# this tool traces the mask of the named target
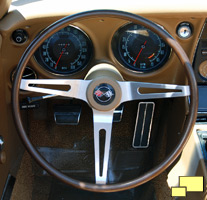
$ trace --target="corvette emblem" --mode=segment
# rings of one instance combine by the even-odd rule
[[[98,89],[95,93],[96,96],[101,97],[103,94],[103,92],[99,90]]]
[[[96,102],[102,105],[107,105],[109,104],[114,100],[115,96],[115,92],[112,86],[108,84],[101,84],[95,88],[94,91],[94,98]]]

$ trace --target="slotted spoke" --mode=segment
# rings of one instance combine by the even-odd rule
[[[95,167],[95,178],[96,184],[107,184],[107,177],[109,160],[110,150],[111,137],[113,118],[115,107],[109,111],[100,111],[95,109],[92,104],[93,114],[94,136],[94,145]],[[43,98],[48,98],[51,96],[61,96],[75,98],[85,100],[88,104],[87,95],[86,97],[88,87],[92,80],[86,80],[52,79],[22,79],[21,82],[20,89],[34,92],[48,94]],[[121,89],[122,96],[119,104],[127,101],[147,99],[167,98],[182,97],[190,95],[190,90],[189,86],[183,85],[164,84],[152,83],[133,82],[125,81],[117,81]],[[47,88],[47,85],[54,86],[68,86],[69,90],[51,89]],[[100,141],[103,135],[105,139],[103,147]],[[92,91],[91,96],[94,95],[93,90]],[[103,152],[103,155],[100,154]]]
[[[124,95],[122,96],[121,103],[128,101],[134,100],[147,99],[170,98],[179,97],[189,96],[190,94],[190,87],[185,85],[164,84],[152,83],[132,82],[119,82],[119,84]],[[162,91],[160,92],[147,92],[143,93],[139,91],[142,89],[156,89]],[[166,89],[166,93],[165,91]]]
[[[93,110],[93,114],[94,132],[94,145],[95,165],[95,175],[96,183],[99,184],[106,184],[107,180],[108,165],[109,159],[110,145],[111,139],[111,135],[113,118],[113,114],[114,110],[109,111],[105,112],[98,111],[94,109]],[[105,134],[104,154],[103,159],[103,167],[101,166],[100,147],[100,134],[101,130],[104,130]]]
[[[81,99],[87,102],[86,93],[87,88],[89,84],[92,81],[88,80],[83,80],[55,79],[23,79],[21,80],[20,89],[24,90],[29,91],[40,93],[48,94],[58,96],[70,97],[75,98]],[[48,88],[41,87],[41,85],[45,85],[64,86],[69,86],[69,89],[65,91],[65,90],[50,89]]]

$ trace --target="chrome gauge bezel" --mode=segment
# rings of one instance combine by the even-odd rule
[[[150,31],[151,33],[156,35],[161,41],[165,43],[167,52],[165,52],[165,56],[164,57],[159,64],[156,64],[156,66],[150,69],[137,69],[137,71],[134,67],[130,67],[123,59],[123,57],[120,52],[120,40],[122,36],[120,35],[122,34],[132,26],[135,25],[142,27],[141,25],[132,23],[133,22],[128,22],[117,29],[114,34],[111,41],[111,47],[113,55],[116,60],[120,66],[127,70],[136,74],[145,74],[149,73],[154,72],[163,67],[165,67],[164,66],[171,56],[172,50],[162,38],[161,38],[155,33],[149,29],[148,29],[144,27],[145,29]],[[162,28],[164,29],[163,26]]]
[[[60,30],[55,33],[46,40],[48,40],[56,34],[64,29],[68,27],[72,27],[72,28],[76,29],[82,33],[87,41],[87,50],[88,48],[90,52],[89,53],[86,63],[85,63],[81,66],[71,72],[62,72],[55,70],[54,70],[47,66],[43,60],[42,59],[41,51],[40,49],[42,46],[44,42],[43,42],[34,54],[33,57],[36,63],[45,71],[51,74],[58,76],[69,76],[74,75],[84,70],[90,63],[92,59],[94,53],[94,49],[92,41],[86,32],[80,28],[76,26],[72,25],[69,25]]]

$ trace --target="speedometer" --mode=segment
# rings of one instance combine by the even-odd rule
[[[164,65],[168,58],[170,54],[171,50],[169,46],[156,34],[150,30],[140,25],[131,23],[120,28],[115,34],[112,40],[112,49],[114,54],[116,58],[122,65],[131,70],[139,72],[149,72],[157,69]]]
[[[89,62],[92,55],[92,44],[89,38],[84,32],[77,28],[72,26],[69,26],[62,29],[54,34],[46,40],[43,43],[35,53],[35,57],[38,63],[45,68],[51,72],[58,74],[72,74],[85,68]]]

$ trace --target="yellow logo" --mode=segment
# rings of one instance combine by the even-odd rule
[[[171,190],[172,194],[171,192],[172,197],[186,197],[186,193],[189,192],[203,192],[204,190],[204,177],[200,176],[184,177],[180,176],[179,179],[179,186],[177,187],[172,187]]]

